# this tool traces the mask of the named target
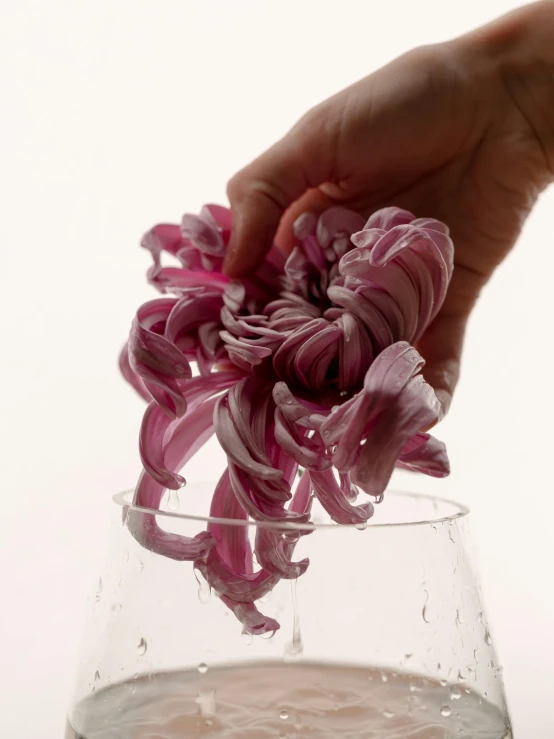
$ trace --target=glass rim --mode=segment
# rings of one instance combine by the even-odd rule
[[[431,494],[400,490],[390,490],[385,493],[385,501],[388,497],[424,500],[436,505],[441,504],[447,506],[453,511],[449,514],[407,521],[385,522],[373,522],[372,518],[365,524],[338,524],[334,522],[315,523],[313,522],[299,523],[272,521],[259,521],[239,519],[232,519],[198,515],[166,510],[154,509],[136,505],[133,501],[134,490],[130,489],[112,495],[113,502],[121,507],[125,514],[129,511],[187,521],[198,522],[206,525],[211,523],[220,525],[249,526],[292,531],[305,531],[348,529],[390,529],[421,526],[428,526],[453,522],[468,516],[470,512],[469,507],[459,502]],[[207,482],[197,482],[203,485]],[[380,504],[375,504],[378,509]]]

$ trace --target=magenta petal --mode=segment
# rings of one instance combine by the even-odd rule
[[[298,464],[307,469],[312,470],[324,470],[329,468],[332,463],[325,455],[325,448],[317,433],[312,439],[305,435],[305,430],[286,420],[281,411],[276,409],[275,414],[275,439],[279,444]]]
[[[218,595],[223,596],[231,600],[246,603],[252,602],[261,598],[273,588],[277,581],[275,576],[262,569],[256,573],[246,574],[235,572],[223,559],[217,548],[212,548],[204,561],[197,561],[195,564],[209,584]]]
[[[382,412],[373,426],[362,448],[356,465],[351,474],[352,481],[370,495],[380,497],[386,488],[397,460],[405,444],[413,435],[430,426],[438,417],[440,405],[432,389],[424,380],[422,376],[418,375],[410,380],[403,388],[396,402]]]
[[[122,349],[119,356],[119,366],[121,373],[126,381],[131,385],[142,398],[148,402],[150,402],[151,398],[142,380],[132,369],[129,362],[129,356],[127,342]]]
[[[251,455],[251,451],[240,436],[229,409],[229,401],[226,395],[218,400],[215,410],[215,428],[219,442],[229,458],[240,468],[264,480],[279,480],[282,476],[282,472],[255,460]]]
[[[217,548],[224,562],[235,571],[251,575],[253,567],[252,553],[248,536],[249,528],[245,523],[234,525],[211,522],[208,525],[208,532],[213,536],[217,543]],[[240,522],[244,522],[248,520],[247,514],[239,504],[231,486],[228,470],[225,470],[215,490],[210,510],[210,517],[228,519],[235,519]]]
[[[348,501],[336,480],[332,470],[320,472],[311,472],[311,479],[316,496],[321,504],[334,521],[340,524],[363,524],[373,515],[373,507],[372,503],[368,503],[358,506],[354,506]]]
[[[317,222],[317,237],[320,245],[324,250],[331,244],[332,240],[341,235],[347,235],[348,237],[353,233],[361,230],[364,226],[364,221],[363,217],[351,210],[340,206],[335,206],[325,210],[320,216]]]
[[[202,218],[191,214],[185,214],[182,219],[181,224],[181,233],[183,237],[189,240],[202,252],[208,255],[222,257],[224,253],[225,246],[222,235],[216,227]]]
[[[288,511],[281,503],[264,499],[257,495],[257,487],[256,479],[234,464],[230,462],[229,469],[231,484],[234,492],[240,504],[248,514],[252,518],[257,521],[265,521],[272,522],[276,520],[286,520],[304,522],[307,517],[296,513]]]
[[[186,358],[176,347],[173,343],[155,330],[157,326],[164,326],[176,302],[176,300],[163,298],[144,304],[138,311],[131,327],[129,347],[132,358],[136,361],[147,366],[156,372],[173,378],[186,379],[191,378],[191,370]]]
[[[205,531],[192,538],[186,537],[165,531],[158,526],[155,515],[132,508],[128,512],[126,519],[126,526],[138,543],[154,553],[179,561],[193,561],[199,558],[204,558],[215,544],[215,540]],[[153,509],[158,508],[165,488],[143,472],[137,487],[135,505]]]
[[[380,209],[371,215],[364,227],[366,229],[377,228],[386,230],[390,230],[396,226],[403,224],[409,224],[415,220],[415,216],[410,212],[394,206]]]
[[[222,596],[222,601],[231,609],[239,621],[243,625],[245,633],[253,635],[261,635],[265,633],[275,633],[280,627],[279,623],[273,619],[265,616],[251,603],[240,603],[234,602]]]
[[[155,267],[160,267],[160,255],[163,250],[175,256],[183,246],[183,240],[179,226],[170,224],[159,224],[145,234],[141,241],[141,246],[151,252]]]
[[[284,579],[296,579],[304,573],[308,567],[310,561],[306,558],[298,562],[292,562],[290,558],[289,546],[283,538],[282,534],[278,531],[259,525],[256,534],[256,553],[258,561],[263,568],[274,576]]]
[[[141,427],[139,441],[139,451],[145,470],[150,474],[152,478],[165,487],[172,489],[179,489],[184,483],[184,478],[166,469],[164,459],[163,439],[172,422],[161,410],[156,403],[151,402],[144,414]]]
[[[325,420],[324,409],[321,407],[312,408],[306,401],[303,402],[294,396],[288,387],[285,382],[279,382],[274,385],[272,395],[277,407],[287,421],[312,430],[319,430],[323,421]]]
[[[417,433],[406,442],[400,454],[397,466],[406,469],[416,472],[420,472],[433,477],[441,478],[449,475],[450,471],[450,466],[446,450],[445,444],[427,433]]]
[[[297,217],[293,224],[293,231],[296,238],[301,240],[315,233],[317,225],[317,217],[311,213],[303,213]]]
[[[225,207],[215,204],[208,204],[203,206],[200,212],[200,218],[214,227],[220,230],[224,236],[228,236],[228,231],[230,234],[232,221],[232,214],[230,208]]]

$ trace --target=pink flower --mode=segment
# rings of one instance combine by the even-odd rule
[[[166,489],[177,489],[185,482],[178,472],[215,431],[229,464],[215,490],[210,511],[211,517],[273,523],[257,529],[255,551],[260,568],[255,572],[247,527],[210,523],[207,530],[190,539],[159,529],[154,514],[130,510],[127,526],[140,543],[163,556],[191,561],[251,634],[273,631],[280,625],[260,613],[254,604],[282,578],[298,578],[310,562],[292,560],[297,537],[283,536],[278,524],[308,524],[313,495],[336,523],[363,525],[373,513],[373,501],[357,502],[359,490],[380,502],[395,465],[438,477],[448,475],[449,465],[444,445],[425,431],[437,420],[440,403],[420,373],[424,361],[413,347],[442,306],[453,269],[453,248],[446,226],[432,219],[419,219],[397,207],[376,211],[368,221],[341,206],[328,209],[319,218],[304,213],[293,226],[299,243],[287,260],[274,247],[255,275],[240,281],[229,280],[221,271],[231,229],[231,213],[224,207],[209,205],[198,216],[185,215],[180,226],[158,225],[145,235],[141,244],[151,252],[154,262],[147,277],[164,296],[140,306],[119,362],[124,375],[142,397],[149,400],[140,431],[140,453],[144,468],[135,493],[136,505],[156,510]],[[162,267],[162,252],[172,254],[181,266]],[[293,493],[299,467],[304,472]],[[193,377],[190,363],[196,363],[199,374]],[[299,525],[298,534],[310,533]]]

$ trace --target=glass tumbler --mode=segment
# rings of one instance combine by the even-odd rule
[[[281,625],[275,633],[256,637],[243,632],[239,622],[189,562],[174,561],[143,548],[132,536],[126,524],[129,511],[155,516],[156,523],[165,530],[192,537],[206,527],[208,519],[172,510],[146,511],[133,507],[131,494],[116,495],[108,558],[93,596],[67,728],[66,739],[182,739],[186,737],[253,739],[344,737],[348,739],[508,739],[511,735],[502,681],[468,544],[468,511],[457,503],[422,495],[389,491],[365,529],[322,522],[298,540],[295,559],[310,557],[310,566],[298,580],[280,582],[257,606]],[[214,486],[192,485],[194,497],[207,499]],[[222,526],[249,526],[252,537],[260,524],[220,520]]]

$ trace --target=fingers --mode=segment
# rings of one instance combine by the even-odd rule
[[[233,177],[228,185],[228,194],[233,214],[233,231],[224,266],[225,272],[230,276],[240,276],[252,271],[258,266],[271,246],[281,219],[288,207],[308,190],[328,180],[331,176],[334,153],[332,142],[333,119],[330,115],[326,121],[323,111],[312,111],[293,128],[286,137]]]
[[[289,254],[297,243],[293,230],[293,225],[296,219],[302,214],[308,212],[318,216],[329,207],[336,204],[336,200],[328,196],[319,188],[314,188],[308,190],[288,208],[282,217],[275,238],[275,243],[285,254]]]

